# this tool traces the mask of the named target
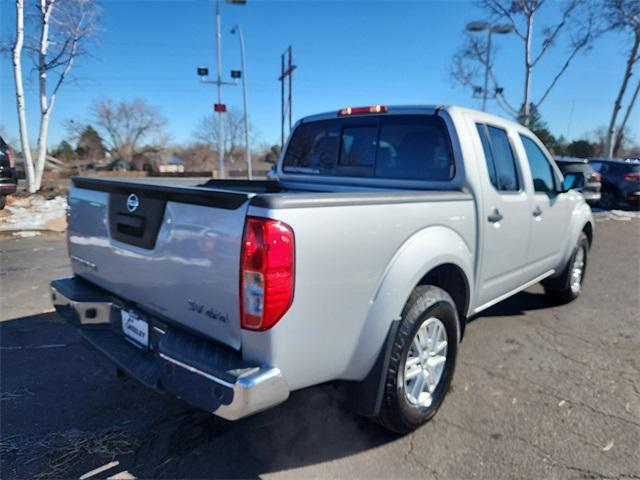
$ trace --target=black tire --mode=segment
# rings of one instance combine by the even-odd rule
[[[601,197],[599,201],[599,206],[606,210],[610,210],[616,208],[618,205],[618,197],[615,191],[609,188],[607,189],[603,189],[601,193]]]
[[[386,428],[400,434],[409,433],[432,418],[439,408],[450,387],[454,372],[460,333],[460,325],[455,304],[447,292],[436,286],[427,285],[417,287],[410,297],[403,311],[402,319],[393,344],[386,375],[384,396],[380,413],[377,420]],[[421,325],[432,317],[436,317],[444,325],[447,337],[446,358],[442,374],[431,396],[431,403],[426,409],[410,403],[405,392],[404,367],[413,339]]]
[[[4,195],[0,195],[0,210],[4,209],[6,205],[6,196]]]
[[[589,242],[587,237],[583,231],[579,237],[573,252],[562,273],[557,277],[548,279],[542,282],[547,296],[553,302],[557,304],[563,304],[568,303],[576,299],[580,294],[582,290],[582,284],[584,280],[588,263]],[[583,263],[578,290],[572,287],[572,277],[573,269],[578,253],[582,249],[583,253]]]

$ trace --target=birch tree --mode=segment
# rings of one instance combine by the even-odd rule
[[[33,6],[34,15],[28,17],[30,21],[25,22],[25,10],[33,11],[25,5],[25,0],[16,0],[16,31],[12,54],[17,109],[21,144],[29,193],[35,193],[41,186],[47,152],[47,143],[49,127],[52,112],[61,87],[67,79],[76,59],[84,53],[87,42],[94,32],[99,9],[93,0],[36,0]],[[38,75],[39,118],[38,133],[34,159],[31,149],[25,107],[23,52],[34,58]]]
[[[477,76],[487,68],[499,106],[526,126],[530,123],[532,105],[538,108],[546,99],[577,56],[590,48],[599,31],[596,24],[595,15],[591,2],[583,0],[571,0],[560,2],[552,2],[548,0],[481,0],[477,3],[487,14],[491,24],[505,24],[511,27],[512,33],[508,36],[521,42],[522,52],[523,79],[521,101],[514,106],[506,97],[493,67],[493,52],[487,52],[488,43],[471,32],[465,32],[465,40],[454,56],[452,70],[452,77],[461,84],[469,86],[477,85]],[[563,37],[568,45],[560,66],[542,88],[537,100],[533,100],[532,89],[535,72],[540,63],[559,42]],[[558,20],[550,25],[538,26],[538,17],[540,12],[547,4],[558,9],[555,16]]]
[[[617,140],[618,132],[623,132],[640,90],[640,79],[629,101],[621,124],[616,126],[617,118],[622,108],[623,100],[633,74],[633,69],[640,60],[640,2],[636,0],[606,0],[604,7],[605,19],[610,30],[627,33],[631,33],[632,38],[629,49],[623,78],[615,100],[611,117],[607,131],[607,136],[605,144],[605,156],[613,157],[621,146],[621,142]]]

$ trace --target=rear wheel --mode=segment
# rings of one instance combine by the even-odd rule
[[[579,237],[573,253],[567,265],[559,277],[546,280],[543,283],[547,296],[557,303],[567,303],[575,299],[580,295],[586,270],[589,245],[587,236],[582,232]]]
[[[601,192],[601,197],[599,203],[600,207],[607,210],[611,210],[617,206],[617,196],[613,190],[609,189],[606,189]]]
[[[383,426],[395,432],[402,434],[412,431],[433,417],[440,406],[449,388],[454,372],[460,328],[456,307],[450,295],[439,287],[428,285],[417,287],[411,296],[403,312],[402,320],[393,345],[385,382],[385,394],[380,414],[378,419]]]

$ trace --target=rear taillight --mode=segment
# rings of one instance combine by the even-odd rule
[[[640,181],[640,172],[630,172],[632,173],[627,173],[623,175],[624,180],[629,181]]]
[[[7,149],[6,154],[8,158],[10,168],[14,168],[15,164],[15,161],[12,150],[11,149]]]
[[[240,303],[242,329],[265,330],[270,328],[278,322],[289,308],[293,300],[294,282],[294,258],[295,248],[293,231],[289,226],[281,222],[269,219],[256,217],[247,217],[245,225],[241,258],[240,283],[241,298]]]

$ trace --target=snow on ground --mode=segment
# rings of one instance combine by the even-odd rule
[[[18,231],[12,233],[13,236],[19,238],[26,238],[35,237],[41,235],[41,231]]]
[[[631,221],[632,218],[640,218],[640,211],[636,210],[612,210],[608,211],[595,208],[593,211],[594,215],[598,221],[606,221],[610,220],[623,221]]]
[[[8,204],[0,217],[0,232],[24,232],[18,234],[24,236],[25,231],[36,231],[45,230],[62,232],[66,230],[66,217],[67,201],[65,197],[59,196],[49,200],[40,195],[34,195],[27,197],[18,197],[10,204]]]

